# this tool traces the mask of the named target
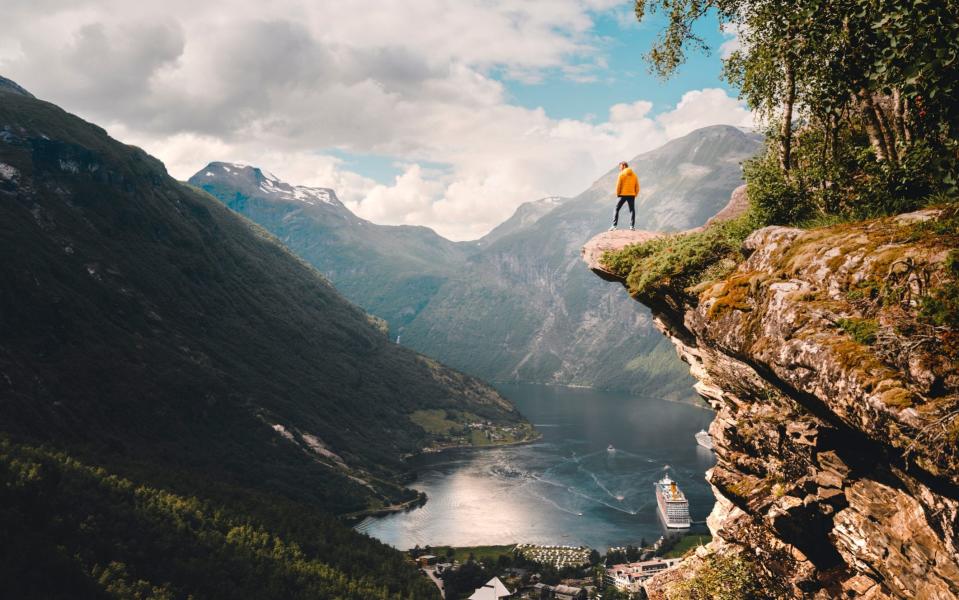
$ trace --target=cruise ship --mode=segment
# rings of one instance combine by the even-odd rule
[[[695,438],[698,444],[703,447],[709,450],[713,450],[714,446],[710,434],[706,430],[702,430],[695,434]]]
[[[689,528],[691,524],[689,510],[689,504],[684,495],[675,482],[665,475],[663,479],[654,484],[659,511],[662,519],[667,528]]]

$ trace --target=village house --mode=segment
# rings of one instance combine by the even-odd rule
[[[615,565],[607,569],[604,578],[605,585],[611,585],[624,592],[635,593],[640,591],[642,582],[656,574],[671,568],[681,562],[682,558],[659,558],[650,560]]]
[[[420,568],[424,568],[430,566],[435,565],[438,560],[436,556],[428,554],[424,554],[416,558],[416,562]]]
[[[584,588],[565,585],[560,584],[555,586],[542,583],[538,583],[532,586],[532,593],[529,594],[529,598],[537,600],[585,600],[587,594]]]
[[[498,577],[494,577],[483,586],[474,591],[468,600],[499,600],[511,598],[512,594],[506,587]]]

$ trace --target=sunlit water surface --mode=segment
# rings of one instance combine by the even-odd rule
[[[665,466],[689,499],[693,521],[704,521],[714,502],[703,473],[714,464],[713,454],[697,445],[693,434],[708,426],[714,414],[696,406],[611,392],[526,385],[501,385],[500,389],[543,434],[542,440],[529,445],[485,450],[459,450],[421,457],[412,463],[418,474],[413,487],[427,493],[429,500],[422,508],[363,521],[356,528],[400,549],[430,544],[463,546],[518,543],[586,545],[598,549],[655,540],[664,530],[657,516],[653,482],[662,476]]]

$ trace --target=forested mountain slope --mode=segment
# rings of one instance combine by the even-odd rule
[[[235,211],[267,229],[298,255],[320,270],[348,299],[387,321],[394,332],[399,332],[429,301],[438,288],[453,274],[464,259],[471,245],[451,242],[425,227],[378,225],[357,217],[341,203],[332,189],[294,186],[280,180],[268,172],[253,166],[214,162],[197,172],[188,182],[205,190]]]
[[[169,178],[160,161],[108,137],[103,130],[5,83],[0,86],[0,313],[0,414],[4,588],[33,596],[31,584],[51,589],[39,595],[56,597],[57,582],[43,575],[73,573],[77,596],[101,597],[112,584],[168,588],[178,597],[236,597],[224,583],[235,573],[261,574],[263,597],[321,596],[361,598],[433,593],[386,547],[357,535],[319,511],[346,512],[383,506],[416,497],[403,487],[404,457],[437,439],[410,418],[422,410],[441,410],[450,419],[484,419],[526,430],[522,416],[489,386],[390,342],[369,315],[349,303],[319,274],[261,228],[236,215],[209,196]],[[213,554],[217,568],[205,572],[189,565],[190,557]],[[363,556],[354,565],[338,560],[337,554]]]

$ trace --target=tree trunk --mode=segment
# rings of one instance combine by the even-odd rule
[[[795,81],[794,63],[790,56],[786,58],[785,65],[785,94],[783,111],[780,134],[780,168],[788,179],[791,161],[791,152],[792,116],[795,99],[796,86]]]
[[[884,162],[888,160],[888,154],[871,96],[865,89],[861,89],[858,94],[860,110],[866,131],[876,155],[876,159],[880,162]]]
[[[904,147],[908,145],[907,132],[905,124],[905,116],[904,103],[899,88],[893,88],[893,105],[894,109],[893,114],[894,126],[897,138],[900,144]]]
[[[838,112],[830,112],[830,119],[829,142],[831,160],[834,164],[837,161],[838,155],[837,149],[839,144],[839,131],[841,116]]]
[[[880,129],[881,134],[885,143],[889,161],[894,164],[898,164],[898,153],[895,134],[883,109],[880,103],[873,101],[873,106]]]
[[[911,113],[908,101],[900,97],[902,104],[902,111],[904,142],[907,146],[911,146],[914,138],[913,130],[911,127]]]

